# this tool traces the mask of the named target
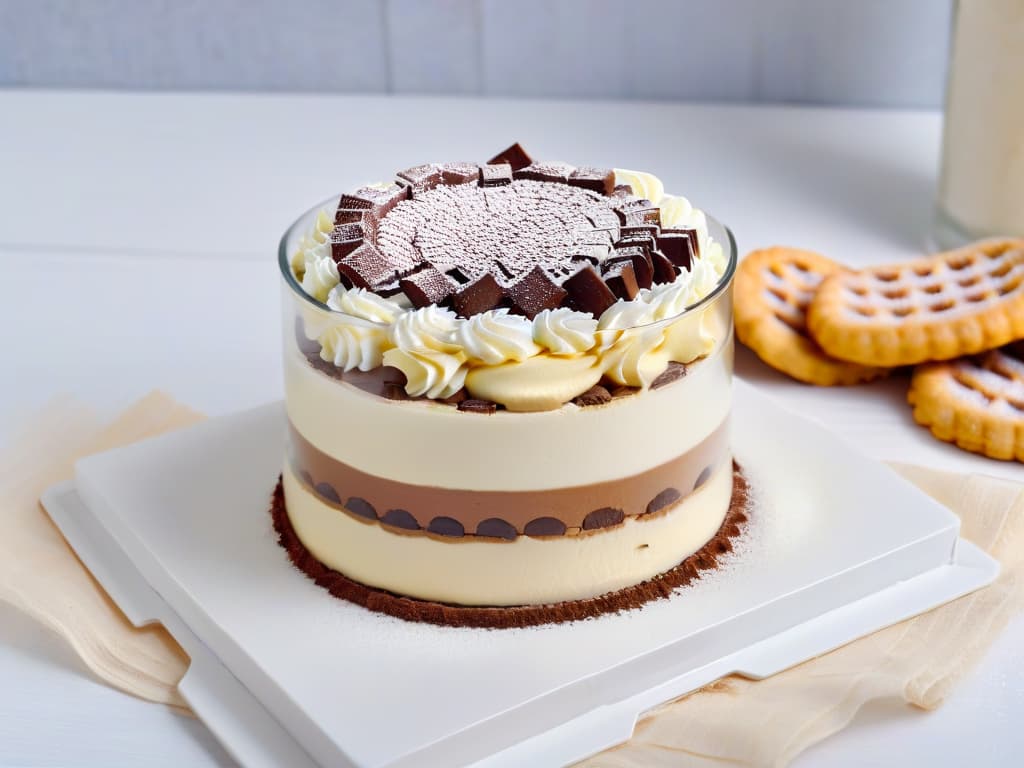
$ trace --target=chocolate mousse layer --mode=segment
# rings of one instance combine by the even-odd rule
[[[701,572],[715,569],[733,549],[733,541],[742,533],[750,514],[750,499],[748,483],[740,468],[733,464],[733,490],[729,509],[720,528],[706,545],[670,570],[648,581],[594,598],[544,605],[505,607],[468,607],[414,599],[366,586],[322,564],[311,554],[298,537],[289,519],[281,483],[276,487],[271,500],[271,514],[278,540],[296,567],[333,595],[374,611],[406,620],[445,626],[495,629],[532,626],[581,620],[637,608],[649,602],[671,597],[675,590],[700,578]]]
[[[626,519],[658,514],[674,506],[701,487],[729,455],[729,426],[727,420],[695,447],[669,462],[632,476],[590,485],[540,490],[508,491],[486,491],[443,488],[410,484],[365,473],[322,452],[290,425],[289,432],[289,460],[297,478],[326,504],[367,523],[380,524],[396,533],[433,536],[448,541],[470,538],[509,542],[521,535],[538,537],[584,535],[620,525]]]

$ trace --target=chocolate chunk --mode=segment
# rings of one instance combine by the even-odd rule
[[[465,532],[462,523],[450,517],[442,516],[433,518],[429,524],[427,530],[432,533],[443,536],[452,537],[463,537]]]
[[[358,189],[355,193],[341,195],[339,203],[339,209],[370,209],[376,214],[378,218],[382,218],[400,202],[409,198],[409,190],[407,186],[394,183],[381,187],[369,186]]]
[[[457,290],[458,286],[450,277],[430,265],[425,265],[422,269],[400,280],[400,284],[403,291],[415,307],[419,308],[431,305],[440,304]]]
[[[440,402],[449,405],[458,405],[469,398],[467,390],[463,387],[448,397],[441,400]]]
[[[598,318],[605,311],[615,302],[616,298],[612,291],[595,270],[592,266],[586,265],[572,276],[566,279],[563,284],[574,304],[580,311],[589,313]]]
[[[404,385],[398,383],[385,381],[382,385],[381,390],[382,397],[391,400],[407,400],[409,397],[405,390]]]
[[[458,403],[457,407],[459,411],[488,414],[494,414],[497,410],[497,404],[491,401],[476,399],[465,399]]]
[[[457,266],[444,270],[447,275],[460,285],[465,285],[472,281],[467,271],[469,268]]]
[[[543,162],[541,163],[534,163],[514,171],[514,179],[530,180],[546,182],[567,183],[571,174],[575,170],[573,166],[560,162]]]
[[[475,281],[464,286],[455,292],[452,297],[452,305],[456,312],[465,319],[497,307],[505,297],[504,291],[492,274],[487,273]]]
[[[356,249],[365,239],[365,230],[361,222],[336,224],[329,236],[332,258],[337,262]]]
[[[407,377],[404,372],[397,368],[389,366],[384,366],[380,369],[383,382],[398,384],[404,387],[407,383]]]
[[[442,177],[442,183],[450,185],[455,185],[478,182],[480,173],[479,166],[473,163],[460,162],[444,163],[440,166]]]
[[[706,483],[713,473],[713,466],[707,466],[702,470],[694,484],[694,491]]]
[[[616,399],[623,397],[631,396],[641,391],[641,388],[637,387],[633,387],[626,385],[616,385],[609,391],[613,398]]]
[[[658,389],[684,377],[687,373],[687,369],[686,365],[674,361],[670,361],[665,371],[655,378],[650,385],[650,389]]]
[[[378,295],[384,298],[389,298],[401,293],[401,288],[399,280],[396,278],[386,283],[374,287],[374,292]]]
[[[611,401],[612,397],[609,391],[604,387],[600,385],[596,385],[574,398],[572,402],[578,406],[585,407],[605,404]]]
[[[610,196],[617,198],[630,198],[634,197],[632,187],[626,183],[622,185],[615,185]]]
[[[485,187],[493,187],[506,185],[511,183],[512,179],[512,169],[510,165],[506,163],[499,164],[488,164],[480,167],[479,172],[480,186]]]
[[[346,209],[340,208],[336,211],[335,220],[335,224],[358,224],[362,226],[365,239],[374,239],[376,236],[378,220],[376,215],[372,210],[366,209]]]
[[[652,514],[668,507],[677,502],[681,497],[680,492],[674,488],[667,488],[662,491],[647,505],[646,514]]]
[[[621,261],[607,266],[603,275],[605,283],[614,295],[621,299],[632,300],[638,295],[639,289],[634,268],[632,261]]]
[[[364,242],[337,262],[338,271],[350,280],[353,285],[371,290],[378,286],[387,284],[395,279],[396,273],[394,268],[386,257],[372,243]]]
[[[566,526],[564,522],[552,517],[541,517],[531,521],[525,526],[524,531],[525,535],[532,536],[561,536],[565,534],[566,530]]]
[[[344,505],[347,510],[353,514],[371,520],[377,520],[377,513],[375,507],[368,501],[360,497],[350,497]]]
[[[640,198],[624,199],[615,205],[615,209],[621,224],[628,226],[651,224],[660,226],[660,209],[650,201]]]
[[[487,164],[509,164],[513,171],[523,168],[532,164],[533,160],[526,152],[519,143],[515,143],[489,160]]]
[[[582,528],[585,530],[592,530],[610,527],[622,523],[624,519],[624,510],[607,507],[590,512],[584,519]]]
[[[689,233],[693,230],[666,229],[661,231],[656,238],[658,248],[668,259],[675,266],[689,270],[692,266],[693,260],[697,255],[697,250],[695,246],[697,239],[695,235],[691,238]]]
[[[648,254],[654,269],[654,282],[658,284],[665,284],[673,282],[680,271],[664,254],[656,250],[652,250]]]
[[[406,169],[396,174],[400,182],[405,182],[410,188],[410,197],[414,197],[418,193],[428,190],[442,183],[442,171],[439,166],[432,164],[425,164]]]
[[[381,522],[394,527],[407,530],[419,530],[420,526],[414,516],[406,510],[402,509],[390,509],[381,518]]]
[[[652,287],[653,281],[653,265],[649,253],[645,248],[638,246],[628,246],[624,247],[617,247],[615,252],[607,261],[608,267],[628,260],[632,265],[637,286],[641,289],[648,289]]]
[[[571,186],[575,186],[591,190],[606,195],[611,195],[614,189],[614,171],[607,169],[588,167],[576,168],[570,175],[568,181]]]
[[[508,289],[508,295],[514,305],[518,308],[531,320],[541,311],[558,307],[568,294],[566,290],[555,283],[549,275],[539,266],[535,266],[527,275],[517,282]]]
[[[340,497],[334,486],[327,482],[320,482],[315,485],[316,492],[323,498],[335,503],[340,503]]]
[[[514,540],[517,536],[517,532],[514,526],[506,521],[499,518],[489,518],[477,524],[476,535],[484,537]]]

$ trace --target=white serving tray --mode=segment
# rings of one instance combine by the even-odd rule
[[[272,532],[268,498],[282,463],[285,417],[280,403],[241,413],[78,462],[75,481],[49,489],[42,502],[82,559],[136,626],[156,621],[166,626],[193,659],[181,693],[232,754],[246,765],[416,766],[539,766],[567,764],[627,739],[642,712],[732,672],[759,679],[978,588],[994,580],[999,564],[958,536],[958,518],[884,466],[862,456],[828,432],[775,405],[738,380],[732,429],[735,453],[750,475],[758,497],[750,530],[729,563],[673,597],[629,613],[579,623],[518,630],[465,630],[404,623],[335,599],[292,567]]]

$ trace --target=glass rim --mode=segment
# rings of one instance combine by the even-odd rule
[[[305,232],[298,232],[299,226],[310,220],[315,221],[316,217],[324,207],[337,200],[339,196],[333,196],[322,201],[301,214],[284,232],[279,242],[278,253],[278,264],[284,281],[297,296],[316,309],[342,318],[349,317],[362,323],[372,322],[332,308],[307,293],[293,273],[291,266],[291,256],[288,251],[289,242],[294,239],[297,234],[301,236]],[[677,314],[647,323],[608,330],[633,330],[671,323],[712,303],[731,285],[738,263],[738,250],[732,230],[716,218],[702,211],[708,224],[709,232],[713,227],[718,228],[724,237],[715,239],[722,247],[728,250],[726,268],[713,290],[705,296],[690,304]],[[373,323],[387,328],[389,324]]]

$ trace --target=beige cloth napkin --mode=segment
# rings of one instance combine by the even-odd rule
[[[844,727],[867,701],[895,697],[927,710],[941,705],[955,683],[982,655],[1011,617],[1024,608],[1024,485],[985,477],[959,475],[900,465],[896,470],[961,516],[965,536],[1003,562],[1003,571],[994,585],[760,682],[732,676],[660,708],[643,719],[630,742],[583,762],[591,768],[650,768],[730,764],[742,766],[784,765],[809,746]],[[37,503],[40,493],[50,484],[70,477],[74,458],[197,422],[202,417],[164,395],[154,392],[106,425],[90,410],[68,399],[57,400],[30,421],[30,428],[14,438],[0,459],[0,568],[0,599],[15,605],[65,637],[93,673],[106,682],[131,694],[187,710],[176,688],[189,660],[169,635],[159,627],[133,628],[84,568]]]

